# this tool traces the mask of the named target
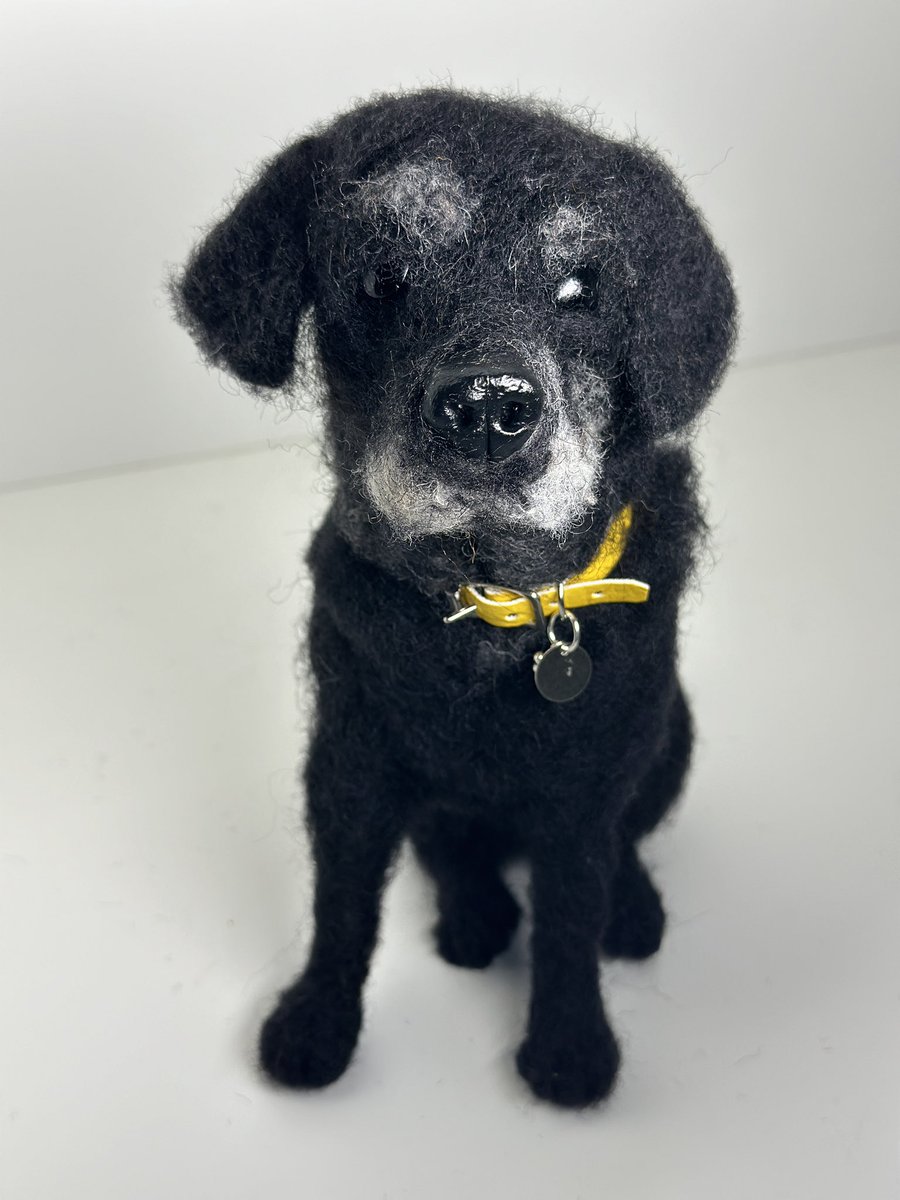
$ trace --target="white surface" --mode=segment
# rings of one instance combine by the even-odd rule
[[[287,140],[371,92],[452,80],[462,86],[535,92],[594,109],[617,135],[638,129],[684,174],[735,268],[743,311],[742,355],[751,358],[900,332],[898,209],[900,205],[900,71],[900,8],[894,0],[741,0],[639,0],[611,5],[589,0],[460,0],[451,7],[396,0],[367,5],[351,0],[301,4],[275,0],[5,0],[0,55],[0,109],[3,113],[0,336],[0,483],[171,455],[209,451],[298,429],[298,421],[280,427],[215,375],[204,375],[188,337],[172,323],[160,290],[165,264],[178,262],[245,172]]]
[[[427,886],[407,863],[392,886],[360,1054],[346,1077],[326,1093],[296,1096],[268,1089],[252,1070],[253,1032],[273,995],[301,962],[309,884],[292,780],[301,739],[293,684],[294,622],[308,603],[295,566],[321,501],[311,454],[270,451],[34,489],[0,497],[0,731],[0,963],[0,1194],[11,1200],[246,1200],[246,1196],[405,1200],[477,1198],[679,1200],[886,1200],[897,1197],[900,998],[896,698],[896,402],[900,347],[739,371],[728,381],[704,441],[719,563],[688,613],[684,664],[702,738],[681,813],[648,847],[671,912],[671,932],[654,962],[605,969],[605,997],[626,1051],[621,1086],[603,1109],[575,1116],[534,1103],[512,1072],[528,988],[523,940],[488,973],[455,971],[430,951]]]

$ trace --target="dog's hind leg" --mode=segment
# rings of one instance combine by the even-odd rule
[[[612,957],[645,959],[659,950],[665,925],[665,913],[660,896],[637,852],[636,841],[654,828],[672,806],[680,793],[689,764],[692,745],[692,725],[689,709],[680,688],[674,700],[667,739],[662,751],[649,770],[624,817],[622,832],[622,849],[613,884],[609,916],[602,938],[603,952]]]
[[[518,924],[520,913],[518,905],[501,878],[500,867],[510,848],[499,831],[480,818],[434,808],[423,811],[411,826],[410,833],[417,856],[436,882],[439,918],[434,930],[439,953],[451,964],[471,968],[484,968],[508,946]]]
[[[362,1021],[362,991],[377,936],[382,892],[388,868],[403,836],[401,799],[406,785],[370,750],[362,712],[348,716],[342,725],[347,744],[338,745],[332,737],[319,735],[313,744],[306,772],[308,799],[307,817],[316,869],[314,937],[307,965],[301,976],[283,994],[262,1028],[259,1045],[260,1066],[273,1079],[291,1087],[322,1087],[341,1076],[353,1054]],[[347,732],[352,723],[359,737]],[[358,751],[354,760],[351,745]]]
[[[624,848],[615,874],[610,905],[610,914],[602,936],[602,950],[607,956],[639,960],[651,957],[660,947],[665,925],[665,913],[660,895],[639,857],[633,842]]]
[[[693,739],[693,726],[690,711],[680,686],[673,700],[666,739],[660,752],[652,763],[637,792],[626,811],[623,824],[623,834],[626,841],[636,841],[654,829],[671,808],[681,792],[690,761]]]

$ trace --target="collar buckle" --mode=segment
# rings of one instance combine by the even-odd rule
[[[447,615],[443,616],[443,623],[449,625],[468,618],[477,614],[477,605],[473,604],[464,605],[461,597],[462,585],[453,592],[447,593],[453,605],[453,610]]]

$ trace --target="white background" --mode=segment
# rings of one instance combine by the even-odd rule
[[[463,1],[439,7],[420,0],[179,2],[172,0],[6,0],[1,10],[0,109],[3,113],[0,349],[0,483],[303,434],[300,418],[279,425],[216,375],[203,372],[187,336],[171,323],[160,284],[167,264],[176,264],[248,170],[281,144],[372,91],[452,80],[462,86],[533,92],[594,108],[617,134],[635,130],[665,152],[685,177],[733,264],[743,305],[744,361],[900,332],[897,112],[900,107],[900,8],[894,0],[674,0]]]

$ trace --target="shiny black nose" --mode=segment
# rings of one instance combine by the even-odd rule
[[[445,368],[437,372],[426,394],[422,407],[422,417],[429,428],[444,439],[458,452],[468,458],[495,461],[503,460],[519,451],[533,434],[541,415],[543,396],[536,379],[520,366],[509,368],[481,366]]]

